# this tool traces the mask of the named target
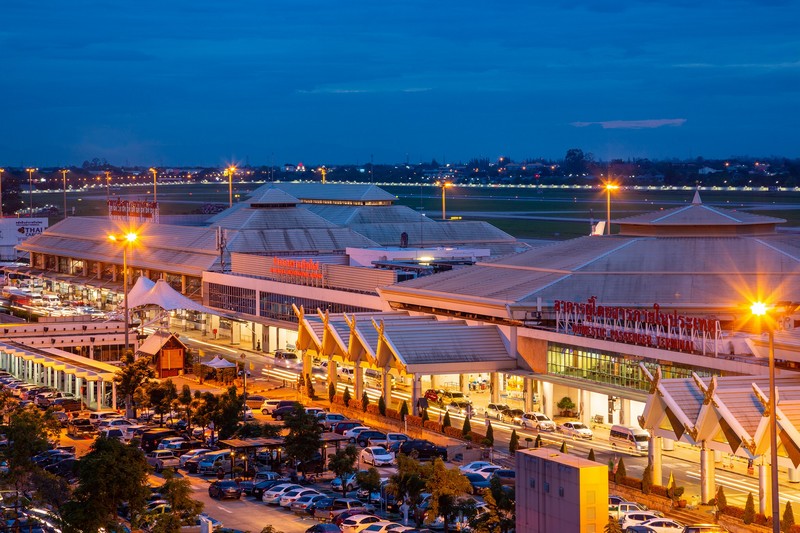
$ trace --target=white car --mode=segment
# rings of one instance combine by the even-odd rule
[[[486,461],[474,461],[464,465],[460,466],[459,469],[464,474],[470,473],[474,473],[478,469],[487,466],[493,466],[493,463]]]
[[[349,439],[349,442],[354,443],[356,442],[359,433],[371,429],[371,428],[364,426],[356,426],[344,432],[343,436]]]
[[[267,504],[278,504],[281,497],[290,491],[297,489],[305,488],[299,485],[290,483],[286,483],[282,484],[279,484],[264,492],[262,496],[262,501]]]
[[[581,422],[568,421],[558,426],[557,431],[567,436],[571,436],[573,438],[580,438],[590,440],[593,438],[593,433],[591,429]]]
[[[545,414],[538,412],[526,412],[522,417],[520,423],[523,428],[535,428],[544,431],[555,431],[556,427],[555,423]]]
[[[395,454],[386,450],[385,448],[378,446],[370,446],[362,450],[360,454],[360,460],[375,467],[394,464],[395,459]]]
[[[487,479],[489,479],[495,471],[502,470],[502,467],[497,465],[487,465],[474,470],[472,473],[478,474],[482,476]]]
[[[314,489],[306,488],[302,488],[300,489],[295,489],[285,493],[280,497],[279,504],[282,507],[287,508],[291,506],[291,504],[301,497],[304,496],[319,495],[320,493]]]
[[[361,530],[364,533],[385,533],[389,532],[396,533],[400,533],[405,530],[412,529],[397,523],[393,522],[383,521],[379,521],[381,522],[376,522],[369,525],[365,528]]]
[[[262,404],[260,409],[262,414],[267,415],[271,415],[274,410],[278,404],[282,400],[274,400],[266,399]]]
[[[367,514],[358,514],[360,515],[355,515],[344,520],[340,526],[343,533],[359,533],[371,524],[382,521],[382,519],[376,516]]]
[[[660,518],[654,511],[633,511],[635,512],[626,513],[621,516],[619,520],[622,531],[626,531],[628,527],[641,524],[643,522],[655,519]]]
[[[680,533],[683,531],[684,525],[674,520],[667,518],[655,518],[653,519],[647,520],[639,524],[641,526],[645,526],[656,533]]]
[[[201,454],[206,453],[212,451],[212,450],[205,448],[197,448],[199,449],[189,450],[184,454],[180,456],[180,467],[184,468],[187,462],[191,459]]]

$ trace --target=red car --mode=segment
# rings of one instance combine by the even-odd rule
[[[444,392],[443,390],[439,389],[427,389],[423,397],[430,402],[439,403],[440,399]]]

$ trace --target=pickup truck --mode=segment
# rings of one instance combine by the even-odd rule
[[[154,450],[146,454],[146,460],[149,465],[153,466],[155,472],[160,473],[166,468],[170,468],[177,470],[180,465],[180,459],[170,450]]]
[[[647,511],[646,507],[634,502],[621,502],[614,504],[609,504],[609,517],[613,517],[615,520],[619,521],[626,513],[640,511]]]

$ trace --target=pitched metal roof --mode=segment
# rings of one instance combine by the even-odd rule
[[[354,201],[394,201],[397,197],[372,184],[356,184],[328,183],[324,185],[317,183],[296,183],[274,182],[260,187],[253,192],[251,197],[258,197],[271,187],[277,188],[302,201],[311,200]]]

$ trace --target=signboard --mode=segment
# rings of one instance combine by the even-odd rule
[[[116,220],[128,221],[132,220],[140,222],[150,222],[159,223],[159,208],[157,202],[141,201],[131,201],[119,199],[107,200],[109,219]]]
[[[15,246],[21,243],[29,237],[40,234],[48,227],[48,218],[44,217],[33,217],[31,218],[4,218],[0,219],[0,246]]]
[[[628,344],[685,352],[706,352],[707,342],[712,352],[717,353],[721,336],[721,330],[718,320],[678,314],[677,311],[662,312],[658,303],[654,304],[652,309],[641,309],[599,305],[595,296],[584,302],[554,301],[554,309],[556,316],[557,330],[581,336]]]
[[[325,276],[323,265],[316,261],[305,259],[293,259],[278,257],[273,257],[271,266],[269,270],[270,277],[274,280],[313,286],[322,286]]]

